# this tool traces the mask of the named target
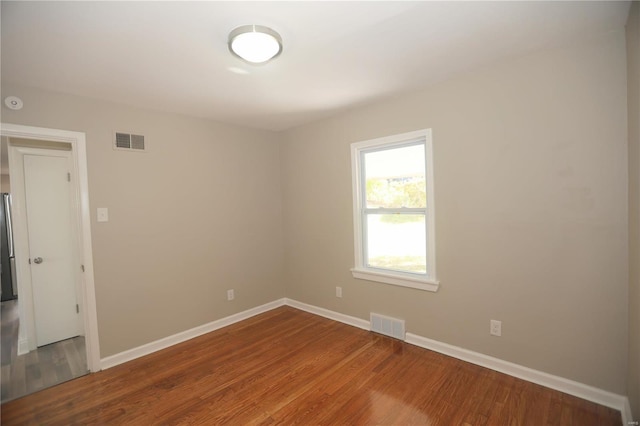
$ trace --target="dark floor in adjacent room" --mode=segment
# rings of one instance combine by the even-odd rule
[[[0,333],[1,393],[1,400],[3,404],[6,402],[84,375],[88,372],[86,360],[85,339],[81,336],[40,347],[23,355],[18,355],[18,331],[19,327],[18,300],[4,301],[0,306],[0,313],[1,329]]]

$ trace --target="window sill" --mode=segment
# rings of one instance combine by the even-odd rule
[[[439,287],[439,281],[411,277],[398,274],[380,272],[356,268],[352,268],[351,271],[354,278],[378,282],[417,289],[427,291],[436,292]]]

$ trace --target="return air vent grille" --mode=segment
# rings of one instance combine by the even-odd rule
[[[116,132],[115,135],[114,145],[114,149],[122,150],[145,151],[145,138],[143,135],[129,134],[131,133]]]
[[[401,340],[405,340],[405,324],[404,320],[384,316],[379,314],[371,313],[370,318],[371,323],[370,326],[372,331],[392,337]]]

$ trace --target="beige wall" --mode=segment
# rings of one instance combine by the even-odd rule
[[[9,175],[2,174],[0,177],[0,192],[5,193],[10,193],[11,191],[10,179]]]
[[[621,394],[626,394],[628,261],[627,256],[627,174],[625,40],[622,31],[561,48],[535,53],[465,74],[429,89],[365,107],[323,121],[286,132],[282,146],[286,288],[287,297],[368,320],[370,311],[406,319],[407,331]],[[430,127],[434,142],[437,252],[437,269],[442,288],[436,293],[353,279],[349,270],[354,263],[350,155],[350,143]],[[489,319],[502,320],[502,338],[489,336]],[[343,299],[335,298],[335,286],[343,286]]]
[[[282,297],[285,293],[282,278],[282,240],[280,174],[278,141],[274,133],[249,130],[181,116],[136,109],[119,105],[3,84],[1,93],[21,96],[26,106],[19,112],[3,109],[3,122],[86,132],[98,320],[102,358]],[[149,150],[146,154],[112,150],[112,137],[115,130],[138,132],[148,137]],[[109,223],[95,223],[96,207],[109,207]],[[235,289],[236,299],[232,302],[226,302],[226,289]]]
[[[10,193],[10,180],[8,166],[8,158],[7,148],[8,138],[2,136],[0,139],[0,192],[5,193]]]
[[[627,78],[628,92],[627,96],[628,112],[628,128],[629,146],[628,150],[629,164],[629,256],[630,262],[629,291],[629,355],[628,394],[635,420],[640,419],[640,2],[634,0],[626,27],[627,51]]]

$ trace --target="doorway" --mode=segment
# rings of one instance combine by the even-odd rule
[[[2,124],[2,143],[9,146],[10,168],[7,180],[6,164],[3,160],[3,184],[10,181],[13,200],[17,286],[18,299],[2,303],[3,356],[2,375],[2,401],[8,400],[87,373],[100,370],[88,200],[85,135],[81,133],[6,124]],[[6,386],[12,376],[17,378],[17,387],[10,391]],[[14,336],[14,345],[5,345],[6,336]],[[63,180],[53,181],[52,176],[62,173]],[[52,227],[54,216],[63,221]],[[58,207],[51,207],[55,200]]]

